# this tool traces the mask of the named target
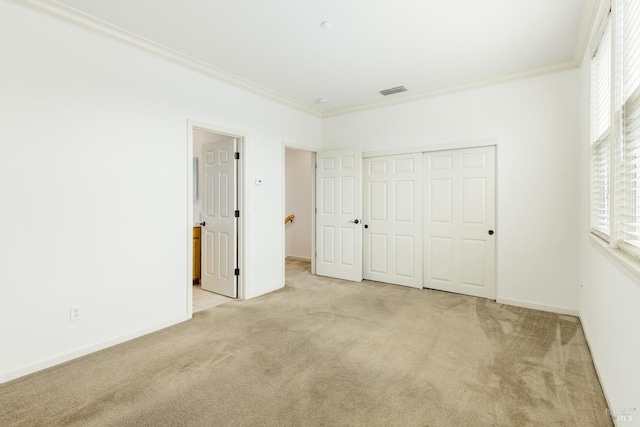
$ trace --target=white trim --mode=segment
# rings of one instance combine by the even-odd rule
[[[599,45],[606,26],[611,7],[611,0],[599,0],[594,15],[591,29],[590,40],[587,45],[588,49],[589,57],[593,57]]]
[[[245,266],[245,259],[248,243],[245,238],[245,228],[247,221],[248,204],[246,203],[247,191],[246,185],[249,181],[248,176],[248,169],[246,160],[249,137],[248,133],[238,133],[238,140],[236,148],[240,156],[237,173],[237,189],[238,193],[237,198],[237,208],[240,212],[240,218],[237,229],[238,249],[238,257],[237,261],[240,272],[238,279],[238,285],[237,296],[240,301],[246,299],[246,285],[245,278],[248,272]]]
[[[640,287],[640,261],[631,255],[618,248],[611,247],[607,242],[588,231],[589,240],[592,246],[599,250],[606,255],[608,259],[612,261],[618,269],[624,273],[636,286]]]
[[[369,110],[398,104],[402,104],[434,97],[486,87],[523,79],[531,78],[578,68],[581,65],[579,61],[571,60],[561,62],[540,67],[522,70],[514,72],[470,81],[462,83],[458,83],[415,92],[410,92],[400,95],[396,95],[390,99],[385,99],[355,106],[326,111],[322,115],[323,118],[336,116]]]
[[[49,368],[57,365],[122,343],[166,328],[188,320],[191,316],[183,315],[168,321],[121,336],[84,347],[80,349],[70,352],[12,371],[0,375],[0,384],[10,381],[17,378]]]
[[[587,331],[588,329],[585,323],[581,314],[579,314],[580,321],[582,330],[592,359],[593,364],[605,398],[605,400],[611,413],[611,408],[615,408],[609,395],[607,391],[609,388],[599,368],[599,362],[598,357],[596,352],[592,351],[592,347],[588,332]],[[615,427],[619,425],[615,417],[611,417]]]
[[[498,138],[488,138],[486,139],[468,141],[456,141],[448,143],[406,148],[402,148],[383,150],[363,152],[362,155],[363,158],[383,156],[401,155],[405,154],[429,152],[458,149],[474,148],[486,146],[498,146]]]
[[[579,311],[575,309],[538,304],[517,300],[505,298],[498,298],[496,301],[497,303],[507,305],[542,311],[566,315],[574,316],[579,317]]]
[[[264,289],[262,289],[257,292],[248,292],[243,299],[247,299],[245,300],[256,298],[284,288],[284,283],[282,284],[275,285]]]
[[[316,160],[317,152],[313,150],[311,157],[311,166],[312,170],[311,177],[312,175],[310,186],[311,184],[312,211],[312,219],[311,223],[312,233],[311,246],[312,250],[311,265],[311,269],[310,273],[315,276],[316,272],[316,265],[317,257],[315,256],[316,252],[316,217],[317,213],[316,204]]]
[[[319,148],[313,146],[291,142],[283,139],[282,144],[284,148],[286,148],[298,150],[311,152],[315,152],[319,150]]]
[[[592,8],[587,7],[589,2],[584,2],[581,19],[579,24],[578,33],[574,50],[574,62],[575,60],[579,67],[586,52],[593,45],[590,42],[594,27],[599,22],[600,6],[611,0],[591,0]],[[593,55],[593,49],[589,54]]]
[[[447,85],[372,102],[354,106],[324,111],[309,106],[295,99],[260,85],[140,36],[136,34],[52,0],[7,0],[13,3],[33,10],[106,38],[129,45],[216,79],[220,80],[255,94],[319,118],[330,117],[424,99],[503,83],[511,81],[535,77],[578,68],[581,62],[580,52],[583,52],[588,43],[586,38],[597,14],[583,10],[575,47],[572,59],[535,68],[531,68],[456,84]]]
[[[8,1],[34,10],[42,14],[62,21],[98,35],[142,50],[205,75],[222,81],[287,106],[316,117],[322,117],[322,111],[312,108],[294,99],[257,84],[187,55],[145,38],[131,32],[52,0],[8,0]]]
[[[539,67],[530,68],[513,72],[471,81],[442,86],[417,92],[408,93],[360,105],[325,111],[322,115],[323,118],[331,117],[414,101],[500,84],[508,82],[541,76],[578,68],[582,65],[582,60],[588,46],[593,27],[597,21],[602,4],[610,3],[610,0],[592,0],[593,7],[588,7],[589,2],[585,2],[580,20],[572,59]]]
[[[281,191],[281,211],[280,218],[286,218],[288,214],[286,207],[286,167],[287,163],[286,158],[286,152],[287,146],[284,141],[281,148],[281,159],[282,163],[281,172],[281,180],[282,184]],[[286,226],[287,224],[282,221],[279,222],[281,229],[282,241],[281,248],[282,268],[281,282],[283,287],[285,286],[286,280],[286,269],[285,262],[287,257],[286,253],[287,249]]]
[[[193,198],[193,159],[194,155],[193,148],[193,127],[187,118],[187,153],[186,157],[187,163],[187,200],[186,204],[187,208],[187,221],[190,226],[187,230],[187,276],[186,278],[187,288],[186,311],[188,319],[191,319],[193,315],[193,229],[194,225],[193,220],[193,207],[194,203]]]

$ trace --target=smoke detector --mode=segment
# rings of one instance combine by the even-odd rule
[[[386,96],[398,93],[407,91],[406,87],[402,86],[397,86],[399,87],[395,87],[388,89],[381,90],[380,93],[381,94],[384,96]]]

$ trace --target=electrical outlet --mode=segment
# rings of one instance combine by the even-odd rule
[[[75,305],[77,306],[71,306],[70,309],[70,321],[75,321],[81,319],[81,306],[79,305]]]

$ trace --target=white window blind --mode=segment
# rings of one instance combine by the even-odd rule
[[[623,43],[623,70],[624,100],[629,99],[636,90],[640,84],[640,2],[637,0],[624,0],[622,8],[623,35],[622,39]]]
[[[617,90],[622,102],[620,116],[621,131],[620,136],[621,143],[618,148],[620,155],[620,164],[617,172],[616,187],[616,209],[618,213],[617,235],[618,247],[640,258],[640,0],[618,0],[618,50],[620,59],[618,63],[621,70],[621,80],[617,85]]]
[[[611,70],[612,66],[611,57],[611,32],[610,19],[608,19],[598,48],[592,60],[592,133],[591,156],[591,231],[608,241],[610,234],[610,183],[611,169],[610,146],[609,140],[611,124]]]
[[[610,197],[609,190],[610,168],[610,144],[607,136],[603,140],[592,145],[591,178],[591,231],[608,241],[610,233]]]

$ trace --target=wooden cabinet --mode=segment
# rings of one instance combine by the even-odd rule
[[[198,283],[201,277],[201,227],[193,227],[193,282]]]

